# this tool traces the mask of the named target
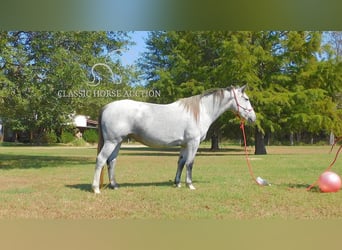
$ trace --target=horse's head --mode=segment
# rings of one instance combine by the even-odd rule
[[[236,88],[233,88],[232,90],[235,101],[236,109],[237,114],[241,117],[250,122],[255,122],[256,118],[256,115],[252,106],[250,102],[248,97],[245,92],[246,86],[245,84],[244,86]]]

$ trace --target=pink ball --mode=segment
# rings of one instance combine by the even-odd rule
[[[322,173],[319,178],[319,187],[322,192],[337,192],[340,190],[341,186],[341,178],[336,173],[329,171],[325,171],[327,172]]]

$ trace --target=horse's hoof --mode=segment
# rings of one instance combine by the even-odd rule
[[[175,184],[176,189],[177,188],[180,188],[182,186],[180,185],[182,184],[179,183]]]
[[[117,184],[112,185],[114,184],[110,184],[110,188],[115,190],[119,189],[119,185]]]
[[[92,186],[92,188],[95,194],[100,194],[100,190],[99,187],[96,187]]]
[[[187,184],[190,190],[195,190],[196,188],[192,185],[194,184]]]

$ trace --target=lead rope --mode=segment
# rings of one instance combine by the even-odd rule
[[[245,136],[244,122],[243,118],[240,117],[239,112],[240,105],[239,105],[236,94],[234,89],[233,88],[233,93],[234,97],[237,107],[237,112],[235,113],[236,115],[240,120],[240,128],[242,132],[244,142],[244,146],[245,156],[248,168],[250,175],[255,183],[259,186],[263,186],[262,184],[257,181],[253,172],[251,164],[249,159],[247,147],[246,134]]]
[[[324,172],[330,171],[330,170],[335,163],[340,152],[342,148],[342,145],[340,145],[339,149],[337,151],[335,156],[333,160],[328,167]],[[318,184],[319,180],[319,177],[316,181],[307,188],[307,191],[310,191],[314,186]],[[342,137],[337,137],[334,143],[331,148],[330,152],[331,152],[333,148],[336,144],[338,142],[341,140],[342,140]]]
[[[246,138],[244,126],[244,120],[240,118],[241,120],[240,128],[242,131],[244,143],[245,156],[246,160],[250,175],[256,184],[260,186],[264,186],[263,185],[259,183],[255,177],[254,173],[253,172],[251,164],[249,158],[248,154]]]

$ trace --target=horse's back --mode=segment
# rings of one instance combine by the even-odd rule
[[[140,112],[142,103],[131,100],[125,99],[126,100],[121,100],[112,102],[103,107],[102,113],[101,124],[103,128],[107,128],[109,127],[112,129],[116,129],[116,127],[120,126],[124,126],[128,128],[130,123],[134,122],[133,121]]]
[[[119,100],[111,103],[105,106],[103,110],[101,123],[102,129],[106,131],[109,139],[113,138],[129,136],[147,145],[158,146],[178,145],[182,144],[184,140],[185,132],[189,125],[189,116],[181,109],[179,105],[175,103],[167,104],[156,104],[141,102],[130,100]]]
[[[116,120],[120,119],[122,120],[126,119],[133,120],[144,118],[140,116],[148,117],[151,113],[151,115],[156,115],[165,113],[170,108],[166,108],[168,105],[155,104],[151,103],[142,102],[127,99],[116,101],[107,104],[103,109],[102,114],[103,116],[116,117]]]

